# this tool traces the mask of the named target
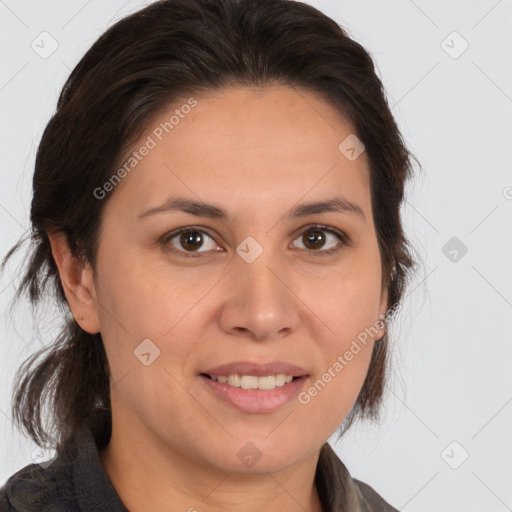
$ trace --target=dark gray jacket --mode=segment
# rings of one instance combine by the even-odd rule
[[[0,490],[0,512],[128,512],[118,495],[102,465],[99,452],[108,442],[109,435],[103,426],[99,431],[84,423],[67,442],[65,450],[48,466],[36,464],[28,465],[11,476]],[[351,477],[347,469],[327,442],[321,449],[315,480],[324,512],[399,512],[391,506],[370,486]]]

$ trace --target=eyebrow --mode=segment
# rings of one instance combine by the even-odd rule
[[[170,197],[164,204],[149,209],[140,214],[137,218],[142,219],[157,214],[165,213],[182,212],[191,214],[199,217],[223,219],[227,219],[230,216],[222,209],[215,205],[182,197]],[[302,203],[294,207],[287,212],[284,217],[287,220],[291,220],[317,214],[334,212],[353,215],[366,222],[366,218],[364,212],[360,206],[348,200],[336,197],[329,200],[323,201],[317,201]]]

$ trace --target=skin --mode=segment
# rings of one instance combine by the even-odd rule
[[[309,374],[305,391],[348,349],[356,336],[386,314],[387,294],[381,287],[381,265],[371,207],[368,162],[365,153],[351,162],[338,150],[339,143],[356,130],[328,103],[311,91],[283,86],[270,86],[260,89],[234,87],[196,97],[198,103],[107,197],[101,225],[96,275],[89,266],[72,257],[61,234],[51,235],[52,248],[71,309],[84,331],[102,334],[111,370],[113,429],[110,445],[99,455],[122,501],[132,511],[192,510],[217,512],[244,511],[322,510],[313,480],[321,447],[340,425],[355,402],[367,372],[374,341],[370,341],[306,406],[294,399],[272,413],[245,413],[217,399],[197,375],[209,367],[238,360],[267,361],[281,360],[303,367]],[[230,218],[220,220],[173,212],[136,219],[141,212],[163,203],[172,194],[212,203],[228,211]],[[366,220],[352,214],[327,212],[287,221],[283,215],[298,202],[328,200],[337,195],[361,206]],[[178,236],[165,243],[160,241],[165,234],[187,225],[206,230],[195,257],[182,256],[186,251]],[[325,242],[308,247],[302,235],[317,223],[337,228],[350,236],[349,246],[327,232]],[[147,337],[160,349],[160,356],[148,367],[133,355],[136,348]],[[263,247],[263,253],[252,263],[245,262],[235,249],[249,235]],[[261,459],[250,469],[240,462],[236,453],[250,441],[261,451]],[[186,101],[158,114],[134,148],[139,148],[155,127]],[[315,253],[339,246],[333,254],[321,256]],[[384,336],[383,328],[373,338]]]

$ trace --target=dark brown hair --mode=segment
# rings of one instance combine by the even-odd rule
[[[381,81],[376,74],[371,56],[333,20],[311,6],[291,0],[161,0],[115,23],[96,41],[73,70],[60,93],[56,111],[45,128],[36,156],[30,217],[31,223],[31,251],[12,305],[26,292],[34,309],[50,288],[65,315],[62,331],[53,343],[25,360],[17,373],[13,404],[13,420],[40,445],[53,441],[43,423],[44,406],[50,404],[52,424],[63,442],[80,422],[99,411],[110,411],[109,368],[100,333],[93,335],[83,331],[70,314],[51,249],[47,232],[65,232],[72,253],[94,266],[102,211],[107,201],[97,200],[93,191],[107,182],[132,144],[140,137],[154,116],[179,98],[232,85],[258,87],[277,84],[304,88],[320,95],[350,120],[365,147],[370,167],[371,199],[382,266],[383,286],[388,288],[388,310],[397,309],[410,271],[416,266],[401,225],[400,210],[406,180],[412,172],[412,156],[407,149],[388,106]],[[377,418],[385,383],[389,342],[387,333],[374,347],[369,370],[358,399],[341,427],[343,433],[357,416]],[[23,242],[19,241],[5,256],[2,267]]]

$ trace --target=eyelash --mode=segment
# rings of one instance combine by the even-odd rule
[[[349,245],[350,239],[344,232],[328,226],[316,224],[308,226],[299,234],[299,236],[309,231],[320,230],[331,234],[337,237],[341,244],[336,247],[324,251],[320,250],[316,251],[303,249],[315,256],[327,256],[337,252],[347,245]],[[211,238],[215,238],[207,231],[193,226],[187,226],[189,227],[180,228],[164,235],[161,240],[161,243],[166,247],[172,239],[186,232],[197,232],[205,234]],[[196,258],[201,256],[201,252],[194,253],[180,250],[173,248],[170,250],[184,256]]]

